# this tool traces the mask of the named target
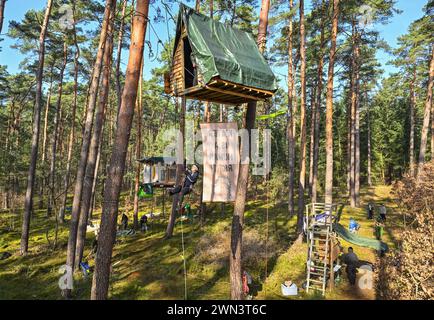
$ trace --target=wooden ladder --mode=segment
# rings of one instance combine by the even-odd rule
[[[309,248],[307,264],[307,277],[306,292],[309,292],[309,289],[320,291],[324,297],[328,278],[330,272],[329,267],[329,257],[331,237],[332,227],[332,223],[327,223],[323,225],[315,225],[310,228],[308,234],[309,244]]]

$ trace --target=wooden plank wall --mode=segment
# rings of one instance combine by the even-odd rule
[[[184,67],[183,44],[183,39],[182,39],[178,42],[178,46],[176,50],[173,62],[171,78],[171,89],[173,93],[177,92],[177,94],[181,93],[184,89]]]

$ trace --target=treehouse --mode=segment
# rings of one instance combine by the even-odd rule
[[[218,22],[181,4],[178,19],[170,72],[165,75],[165,93],[181,97],[230,105],[237,105],[252,101],[264,101],[273,96],[277,88],[276,79],[271,69],[258,49],[257,45],[251,34]]]
[[[172,187],[175,185],[176,177],[176,158],[170,157],[145,157],[138,160],[136,160],[144,164],[143,175],[143,184],[152,184],[153,187]]]

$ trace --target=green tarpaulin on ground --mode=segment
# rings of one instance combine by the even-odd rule
[[[378,251],[388,252],[388,248],[387,244],[381,241],[375,239],[359,236],[353,233],[349,232],[349,230],[340,224],[336,223],[333,226],[334,231],[342,238],[347,241],[351,243],[359,246],[372,248]]]
[[[277,91],[277,84],[276,79],[270,67],[258,49],[256,42],[251,34],[216,21],[204,15],[198,13],[194,10],[182,4],[180,4],[174,50],[175,53],[181,34],[182,25],[186,26],[188,39],[192,50],[192,54],[196,62],[198,68],[203,77],[205,83],[207,83],[214,77],[218,76],[223,80],[232,82],[255,88],[273,91]]]

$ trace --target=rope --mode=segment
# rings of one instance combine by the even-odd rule
[[[184,276],[184,300],[187,300],[187,272],[185,254],[185,243],[184,239],[183,222],[182,216],[180,216],[181,226],[181,230],[182,248],[183,268]],[[179,209],[178,209],[178,213],[180,214]],[[181,208],[180,207],[178,204],[178,208]]]
[[[267,279],[268,277],[268,248],[269,228],[269,186],[268,171],[268,167],[265,167],[265,161],[264,163],[264,169],[266,169],[265,173],[266,193],[266,229],[265,250],[265,277],[264,284]],[[264,290],[265,296],[267,295],[267,291],[266,286],[264,286]],[[266,123],[265,127],[268,128],[269,123],[267,120]],[[267,109],[267,114],[268,112],[268,107]]]
[[[266,231],[265,250],[265,279],[264,283],[267,280],[268,276],[268,248],[269,228],[269,191],[268,176],[266,176]],[[267,296],[267,290],[265,285],[264,288],[265,296]]]

